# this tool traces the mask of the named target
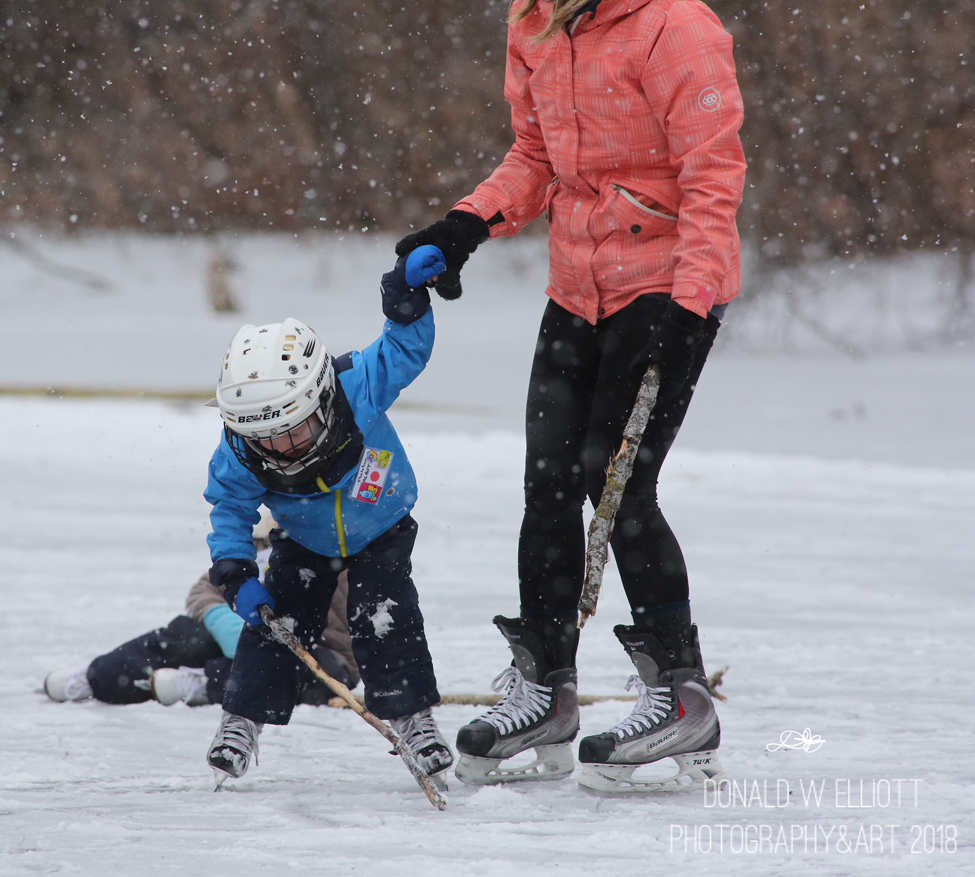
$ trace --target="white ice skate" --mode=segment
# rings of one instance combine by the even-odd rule
[[[591,794],[608,797],[641,796],[702,787],[707,780],[720,779],[724,774],[716,753],[720,742],[720,728],[701,663],[695,627],[686,630],[686,639],[670,651],[648,632],[620,626],[615,630],[640,674],[631,676],[626,689],[637,689],[638,701],[632,713],[606,733],[583,738],[578,755],[584,767],[579,779],[579,788]],[[676,772],[660,772],[661,761],[671,757],[677,765]],[[655,765],[634,777],[637,769]]]
[[[427,708],[413,715],[391,720],[390,724],[406,745],[413,753],[422,769],[438,788],[446,791],[446,780],[447,772],[454,760],[453,753],[441,734],[431,713],[431,709]]]
[[[88,700],[94,696],[87,677],[87,666],[82,669],[62,669],[51,672],[45,679],[44,684],[45,693],[53,700],[59,702]]]
[[[217,791],[228,778],[240,778],[247,770],[252,756],[258,764],[258,739],[264,725],[225,711],[223,715],[217,732],[208,751],[207,761],[214,771]]]
[[[151,692],[154,699],[167,707],[183,700],[188,706],[201,706],[209,703],[206,691],[207,680],[204,670],[186,667],[180,667],[179,669],[161,668],[154,671],[151,678]]]

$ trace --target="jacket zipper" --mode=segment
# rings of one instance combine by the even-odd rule
[[[560,182],[560,178],[556,175],[549,185],[546,197],[546,220],[551,224],[552,216],[552,202],[554,198],[555,189]]]
[[[341,491],[339,488],[334,491],[335,497],[335,517],[337,533],[341,557],[345,558],[348,556],[347,551],[346,538],[342,514]],[[316,479],[316,483],[323,492],[327,494],[333,492],[327,486],[320,475]]]
[[[632,204],[641,210],[653,216],[671,221],[677,222],[678,218],[650,208],[638,201],[630,192],[620,185],[613,183],[613,188]]]

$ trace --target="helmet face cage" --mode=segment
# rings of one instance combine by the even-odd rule
[[[229,444],[240,462],[253,471],[255,458],[263,469],[285,475],[295,475],[318,462],[328,459],[335,451],[339,440],[336,427],[335,394],[333,388],[325,387],[319,397],[318,404],[304,419],[282,433],[272,427],[264,434],[245,436],[233,430],[229,424],[225,424]],[[310,418],[314,418],[318,421],[309,432],[307,425]]]

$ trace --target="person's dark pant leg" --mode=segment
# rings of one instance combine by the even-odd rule
[[[525,511],[519,540],[518,567],[522,616],[540,619],[572,612],[576,606],[584,568],[585,536],[581,513],[587,492],[581,455],[588,424],[598,364],[597,328],[549,301],[540,326],[530,381],[526,412]]]
[[[209,660],[222,654],[220,647],[202,624],[186,616],[178,616],[167,625],[130,640],[108,653],[94,659],[89,666],[87,676],[95,698],[109,704],[128,704],[145,702],[151,698],[149,683],[152,671],[162,668],[177,668],[181,666],[200,668]]]
[[[227,682],[231,672],[233,660],[224,656],[207,661],[204,667],[206,679],[206,691],[208,702],[212,704],[222,704]]]
[[[411,556],[417,532],[416,522],[408,515],[358,554],[347,559],[349,585],[348,614],[354,654],[364,684],[366,707],[381,719],[390,719],[411,715],[440,701],[416,590],[411,576],[412,570]]]
[[[718,327],[718,321],[709,317],[689,378],[679,394],[653,408],[616,518],[611,545],[631,608],[637,613],[642,609],[689,599],[687,573],[682,551],[658,504],[657,487],[660,470],[682,424]],[[628,372],[634,355],[644,343],[650,328],[662,315],[668,300],[654,296],[643,296],[604,322],[600,335],[601,355],[584,458],[589,495],[595,506],[601,498],[607,463],[619,449],[623,432],[637,394],[642,375]]]
[[[276,640],[265,625],[257,627],[244,625],[223,699],[224,710],[260,723],[287,725],[307,677],[302,672],[304,667],[288,648]],[[294,632],[306,647],[314,646],[327,624],[328,610],[343,564],[341,560],[324,557],[306,549],[290,539],[280,530],[271,533],[272,551],[264,584],[276,601],[275,614],[280,618],[290,617],[295,621]]]
[[[546,616],[567,617],[575,611],[583,583],[585,564],[585,537],[581,512],[587,493],[594,505],[600,501],[607,466],[620,447],[623,430],[632,409],[642,375],[629,373],[630,364],[666,305],[668,297],[647,294],[594,327],[550,301],[542,321],[530,382],[526,423],[527,448],[525,478],[526,509],[519,546],[519,574],[522,614],[529,618]],[[679,394],[653,410],[618,514],[611,543],[630,604],[635,610],[687,599],[687,573],[680,547],[657,503],[657,481],[662,464],[677,434],[717,330],[718,321],[709,316],[704,339],[698,347],[690,379]]]
[[[337,681],[348,688],[354,688],[355,684],[349,668],[331,649],[319,646],[310,650],[323,671]],[[309,668],[303,666],[303,683],[299,696],[298,703],[316,706],[322,706],[338,695],[314,675]]]

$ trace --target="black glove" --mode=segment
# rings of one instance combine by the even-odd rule
[[[442,251],[446,260],[447,268],[435,283],[435,288],[442,298],[452,300],[459,298],[462,293],[460,274],[461,269],[476,248],[490,237],[489,224],[475,214],[460,210],[450,210],[444,219],[437,221],[423,229],[405,236],[396,244],[395,253],[403,257],[422,245],[434,245]]]
[[[257,565],[253,560],[237,559],[224,559],[215,562],[208,572],[210,582],[217,587],[225,587],[224,599],[232,609],[238,593],[245,582],[258,576],[259,570]]]
[[[694,363],[695,351],[704,334],[706,320],[671,299],[664,308],[660,317],[652,327],[649,339],[630,364],[630,373],[643,375],[651,364],[658,365],[661,373],[658,401],[665,402],[677,396],[685,386]]]
[[[400,256],[393,270],[383,275],[381,283],[382,299],[382,309],[385,316],[394,322],[406,325],[411,323],[423,316],[430,306],[430,296],[425,286],[411,287],[406,281],[406,270],[407,256]]]

